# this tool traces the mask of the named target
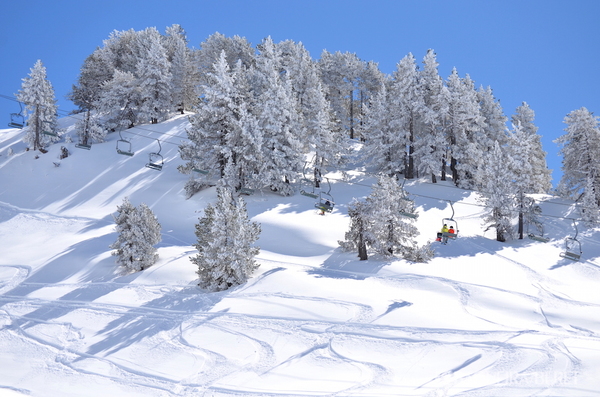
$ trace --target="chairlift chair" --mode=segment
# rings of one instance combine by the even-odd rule
[[[117,153],[121,155],[132,156],[135,154],[132,150],[132,146],[130,141],[123,138],[121,134],[121,131],[119,129],[119,134],[120,138],[116,143],[116,149]]]
[[[456,239],[458,234],[458,226],[457,222],[453,219],[454,215],[454,209],[451,201],[450,200],[450,204],[452,211],[452,216],[449,218],[443,218],[442,221],[442,225],[446,225],[449,229],[452,228],[456,231],[453,233],[448,232],[444,232],[443,231],[442,236],[451,239]]]
[[[319,201],[315,203],[315,208],[316,208],[324,212],[332,213],[330,212],[332,212],[335,205],[335,203],[333,198],[334,197],[329,194],[330,193],[320,192],[319,197]]]
[[[74,147],[82,149],[89,150],[91,149],[91,144],[85,144],[81,142],[78,143],[74,145],[76,146]]]
[[[579,240],[577,240],[578,231],[576,223],[574,219],[572,219],[574,227],[576,232],[574,237],[569,237],[565,238],[565,251],[560,253],[560,257],[576,261],[579,261],[582,254],[581,243]]]
[[[149,153],[149,161],[146,165],[148,168],[160,171],[162,170],[164,163],[164,159],[162,155],[160,153],[162,149],[161,145],[160,144],[160,140],[156,139],[159,145],[159,150],[160,151],[156,152]]]
[[[540,242],[542,242],[546,243],[550,241],[550,239],[545,237],[544,238],[544,234],[543,225],[539,224],[539,226],[540,234],[528,233],[528,235],[529,239]]]
[[[333,196],[330,194],[331,190],[331,184],[328,178],[326,178],[329,188],[330,189],[326,192],[321,191],[319,194],[319,201],[315,203],[315,208],[320,209],[323,213],[326,212],[330,213],[334,210],[335,202]]]
[[[305,173],[307,163],[306,161],[303,170],[303,176],[302,180],[311,186],[311,191],[306,190],[302,188],[300,190],[300,194],[307,197],[314,199],[317,199],[319,196],[315,192],[315,187],[312,181],[306,177],[306,171]]]
[[[8,124],[9,127],[14,128],[22,129],[23,128],[25,124],[24,117],[21,113],[11,113],[10,116],[11,120]]]

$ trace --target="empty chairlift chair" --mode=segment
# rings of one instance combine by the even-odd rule
[[[135,154],[132,150],[132,146],[130,141],[123,138],[121,134],[121,131],[119,131],[120,140],[117,140],[116,146],[116,150],[118,154],[128,156],[132,156]]]
[[[162,155],[160,153],[162,149],[161,144],[160,146],[160,142],[157,138],[157,141],[159,145],[159,151],[157,152],[153,152],[149,154],[149,161],[146,165],[148,168],[160,171],[162,170],[164,163],[164,159]]]
[[[581,242],[577,239],[578,231],[575,220],[572,219],[574,227],[576,232],[574,237],[567,237],[565,240],[565,251],[560,253],[559,255],[564,258],[576,261],[579,261],[582,255]]]
[[[21,103],[22,102],[18,102],[20,107],[20,111],[17,113],[11,113],[10,116],[10,121],[8,124],[9,127],[22,129],[25,125],[25,120],[23,114],[23,107]]]

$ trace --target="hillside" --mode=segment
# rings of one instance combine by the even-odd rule
[[[341,252],[337,243],[348,229],[347,205],[353,197],[368,196],[375,178],[356,167],[345,181],[340,172],[328,174],[336,204],[334,213],[318,217],[311,199],[297,194],[287,198],[265,191],[245,198],[251,218],[262,224],[260,267],[248,283],[225,292],[209,293],[199,289],[190,256],[194,254],[194,227],[205,205],[217,197],[213,187],[186,200],[183,189],[188,176],[179,173],[178,143],[185,138],[186,116],[178,116],[164,123],[136,128],[123,134],[130,139],[136,155],[129,157],[116,153],[117,133],[87,152],[63,141],[50,147],[46,154],[24,150],[20,130],[0,130],[0,395],[69,396],[345,396],[600,396],[600,293],[600,232],[577,224],[584,255],[579,263],[561,258],[565,238],[576,233],[570,218],[579,216],[571,202],[548,196],[540,197],[549,244],[526,240],[497,243],[491,231],[484,234],[480,223],[484,210],[478,203],[476,193],[455,188],[451,183],[430,184],[426,180],[408,181],[406,187],[421,213],[417,221],[421,243],[434,239],[443,219],[452,216],[452,201],[460,237],[446,246],[435,244],[436,256],[430,263],[418,264],[373,256],[361,263],[354,253]],[[158,245],[159,263],[141,273],[122,275],[108,246],[116,239],[112,214],[127,195],[135,206],[144,201],[154,212],[162,226],[163,241]],[[145,168],[149,153],[158,151],[161,140],[162,172]],[[61,144],[72,153],[67,159],[58,160]],[[60,121],[70,135],[72,117]]]

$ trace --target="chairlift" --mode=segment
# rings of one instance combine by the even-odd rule
[[[146,167],[159,171],[161,171],[163,167],[164,163],[164,159],[162,155],[160,153],[162,149],[161,145],[160,144],[160,140],[156,139],[159,145],[159,150],[160,151],[156,152],[149,153],[149,161],[146,165]]]
[[[246,195],[250,195],[254,194],[255,190],[250,188],[245,187],[241,187],[239,190],[239,193],[242,194]]]
[[[407,201],[414,201],[408,195],[408,194],[404,188],[404,185],[406,181],[406,179],[404,179],[401,186],[402,195],[401,199]]]
[[[574,237],[569,237],[565,238],[565,251],[560,253],[560,257],[576,261],[579,261],[582,254],[581,243],[579,240],[577,240],[578,231],[576,223],[574,219],[572,219],[574,227],[576,232]]]
[[[82,149],[89,150],[91,149],[91,144],[85,144],[81,142],[78,143],[74,145],[76,146],[74,147]]]
[[[59,137],[58,133],[57,133],[50,128],[49,128],[48,124],[50,123],[47,121],[43,121],[42,134],[47,135],[53,137]]]
[[[329,186],[328,192],[321,191],[319,194],[319,201],[315,203],[315,208],[320,209],[323,213],[327,212],[330,213],[333,211],[335,204],[334,198],[330,193],[331,189],[331,185],[328,178],[326,178]]]
[[[117,153],[121,155],[132,156],[135,154],[132,150],[132,146],[130,141],[123,138],[122,134],[120,129],[119,132],[120,139],[117,140],[116,145],[116,149]]]
[[[25,123],[24,117],[22,113],[23,113],[23,108],[21,102],[18,102],[21,109],[20,112],[16,113],[11,113],[10,116],[10,121],[8,124],[9,127],[22,129],[24,127]]]
[[[450,218],[443,218],[442,221],[442,225],[447,226],[449,229],[452,228],[456,231],[454,233],[446,232],[442,232],[442,237],[446,237],[450,239],[456,239],[458,234],[458,226],[457,222],[453,218],[455,213],[452,202],[450,200],[449,202],[452,210],[452,214]]]
[[[305,172],[307,163],[306,161],[303,170],[303,181],[304,181],[311,185],[311,189],[312,189],[310,192],[302,188],[300,190],[300,194],[307,197],[314,199],[316,199],[319,197],[315,192],[315,187],[312,181],[306,177],[306,173]]]
[[[540,230],[540,234],[528,233],[528,235],[529,239],[540,242],[544,242],[545,243],[549,242],[551,240],[548,238],[544,237],[544,233],[543,226],[541,223],[538,228]]]

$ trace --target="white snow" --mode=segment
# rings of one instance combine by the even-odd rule
[[[367,197],[376,178],[357,169],[345,181],[338,171],[329,175],[336,204],[335,212],[319,217],[311,199],[297,194],[287,198],[265,191],[246,198],[250,218],[262,224],[260,267],[247,284],[224,292],[208,293],[199,289],[190,256],[194,255],[194,227],[205,205],[216,200],[214,187],[186,200],[183,189],[188,176],[180,174],[177,145],[184,139],[188,116],[179,116],[164,123],[139,127],[124,133],[133,141],[134,157],[117,155],[115,134],[86,152],[64,141],[50,147],[47,155],[25,150],[20,130],[0,130],[0,396],[228,396],[600,396],[600,252],[599,231],[578,225],[584,254],[578,263],[560,257],[565,237],[575,233],[571,219],[579,216],[572,203],[552,196],[540,196],[549,243],[520,240],[497,243],[491,230],[484,235],[476,193],[455,188],[449,181],[431,185],[426,179],[406,183],[419,211],[420,243],[433,240],[443,218],[451,217],[453,204],[460,237],[446,246],[435,244],[436,256],[430,263],[419,264],[373,256],[361,263],[355,253],[341,252],[337,243],[348,229],[347,205],[353,197]],[[162,225],[163,241],[158,245],[159,263],[141,273],[123,275],[108,247],[116,238],[112,214],[127,195],[133,205],[148,204]],[[149,153],[158,149],[156,139],[160,139],[166,164],[161,172],[144,167]],[[68,146],[71,156],[58,161],[60,145]],[[75,123],[72,117],[59,120],[67,131]]]

